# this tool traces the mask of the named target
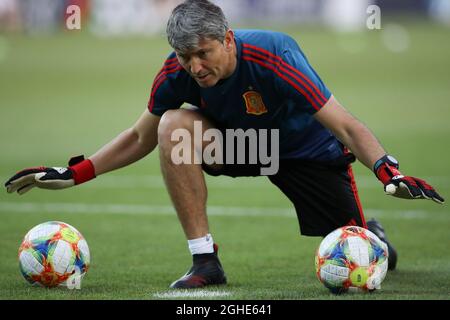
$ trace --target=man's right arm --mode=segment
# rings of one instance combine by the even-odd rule
[[[19,194],[23,194],[34,187],[49,189],[61,189],[73,186],[87,181],[94,178],[99,175],[128,165],[137,161],[151,152],[156,146],[158,142],[157,133],[160,117],[152,114],[147,109],[132,127],[124,131],[86,160],[82,157],[71,158],[68,168],[48,167],[40,167],[28,168],[17,173],[4,184],[8,193],[18,192]]]
[[[151,152],[156,146],[158,142],[157,133],[160,117],[152,114],[147,109],[144,112],[133,126],[120,134],[110,142],[104,146],[89,158],[92,162],[95,169],[96,176],[126,166],[139,160]]]

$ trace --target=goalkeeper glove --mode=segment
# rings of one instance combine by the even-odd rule
[[[37,167],[25,169],[17,173],[6,182],[5,185],[9,194],[17,191],[18,194],[23,194],[35,187],[46,189],[61,189],[70,187],[77,185],[95,178],[95,170],[92,162],[88,159],[84,160],[84,156],[78,156],[70,159],[68,168],[56,167]]]
[[[444,199],[435,191],[433,187],[426,183],[424,180],[409,176],[405,176],[398,170],[399,166],[398,161],[393,157],[389,155],[386,155],[375,162],[373,170],[378,179],[383,183],[385,192],[396,197],[407,199],[430,199],[438,203],[443,203]]]

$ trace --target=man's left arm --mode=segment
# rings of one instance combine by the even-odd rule
[[[398,162],[392,156],[388,155],[371,131],[362,123],[354,117],[332,96],[331,96],[327,102],[319,111],[314,114],[315,118],[323,125],[331,131],[343,144],[350,149],[357,159],[374,172],[377,177],[384,185],[385,192],[397,197],[409,199],[422,198],[431,199],[439,203],[443,203],[444,199],[428,184],[424,180],[413,177],[403,175],[398,169]]]

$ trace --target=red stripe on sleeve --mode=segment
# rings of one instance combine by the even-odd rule
[[[168,70],[177,66],[181,66],[180,65],[178,62],[174,62],[174,63],[164,65],[158,73],[155,78],[155,82],[157,77],[161,75],[161,73],[162,73],[166,70]]]
[[[148,108],[150,112],[152,111],[154,104],[154,96],[156,92],[158,89],[167,78],[167,75],[178,71],[182,69],[182,65],[178,65],[176,68],[169,70],[162,70],[162,72],[155,78],[151,93],[150,100],[148,104]]]
[[[322,105],[313,100],[304,90],[293,81],[280,72],[272,65],[268,64],[263,61],[257,59],[250,56],[244,56],[243,54],[242,59],[243,59],[247,61],[251,61],[260,65],[272,71],[287,82],[303,95],[313,107],[314,109],[318,111]]]
[[[327,100],[323,94],[313,82],[305,75],[297,69],[285,62],[281,57],[274,54],[262,48],[252,45],[244,43],[243,47],[255,50],[268,56],[280,62],[281,64],[294,72],[306,81],[316,93],[318,95],[319,95],[322,100],[322,104],[326,103]]]
[[[249,50],[244,49],[242,53],[249,55],[259,58],[261,60],[266,61],[272,64],[277,67],[281,71],[290,76],[303,86],[312,96],[318,104],[318,105],[323,106],[326,102],[326,100],[321,97],[317,96],[315,92],[311,89],[312,88],[300,78],[282,66],[280,61],[279,60],[275,61],[262,55],[253,52]]]
[[[174,62],[178,60],[177,57],[173,57],[175,58],[167,59],[165,62],[166,65],[170,63]]]

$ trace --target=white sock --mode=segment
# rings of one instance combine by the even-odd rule
[[[198,238],[196,239],[188,240],[188,244],[190,251],[192,255],[196,254],[213,253],[214,251],[213,244],[214,244],[212,236],[208,233],[205,237]]]

